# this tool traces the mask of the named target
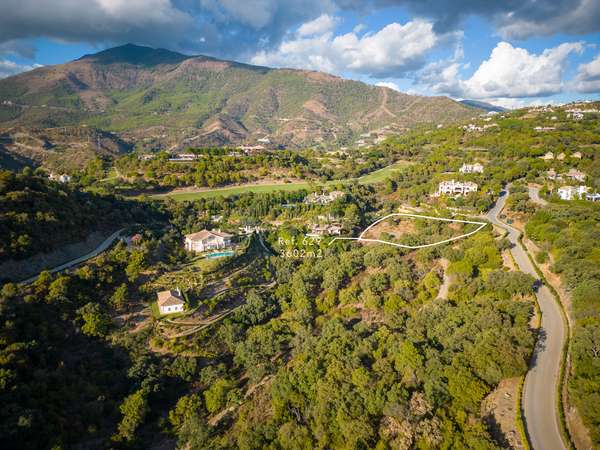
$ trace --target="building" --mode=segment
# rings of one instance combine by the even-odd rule
[[[578,151],[574,153],[570,156],[573,158],[581,159],[582,157],[582,153]]]
[[[546,175],[547,179],[552,180],[558,179],[557,178],[557,172],[552,168],[546,172]]]
[[[562,152],[560,153],[556,156],[556,159],[560,161],[564,160],[566,156],[565,153]]]
[[[546,127],[536,126],[538,127],[534,127],[534,131],[541,132],[553,131],[557,128],[553,127]]]
[[[565,200],[581,199],[586,195],[590,188],[582,185],[577,187],[569,186],[563,186],[558,189],[557,193],[560,199]]]
[[[162,291],[157,293],[157,302],[160,314],[170,314],[179,312],[183,312],[185,307],[185,302],[183,298],[179,289],[174,290],[170,290]]]
[[[553,152],[547,152],[546,154],[540,157],[542,159],[547,161],[548,160],[552,160],[554,159],[554,155]]]
[[[65,183],[69,183],[71,180],[71,176],[64,174],[59,175],[51,174],[50,173],[49,178],[50,180],[57,181],[64,184]]]
[[[335,223],[333,224],[323,225],[313,224],[311,227],[311,232],[307,234],[310,236],[336,235],[338,236],[341,235],[342,228],[343,228],[341,224]]]
[[[222,232],[219,230],[214,231],[202,230],[202,231],[185,236],[185,247],[187,251],[199,253],[210,250],[227,248],[231,247],[232,243],[231,238],[234,237],[230,234]]]
[[[453,196],[460,195],[465,195],[472,192],[476,192],[478,188],[478,184],[471,182],[463,182],[452,180],[439,183],[438,190],[435,196],[449,195]]]
[[[312,204],[320,204],[324,205],[332,202],[339,198],[344,197],[345,193],[341,191],[333,191],[329,193],[312,193],[308,195],[305,199],[305,203]]]
[[[484,167],[482,164],[478,163],[472,164],[467,164],[465,162],[459,170],[462,173],[483,173]]]
[[[573,180],[582,182],[585,181],[586,175],[586,174],[574,168],[572,168],[565,174],[563,174],[567,177],[573,179]]]

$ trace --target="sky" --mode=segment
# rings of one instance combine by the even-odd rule
[[[600,100],[600,0],[219,0],[0,0],[0,78],[45,65],[63,63],[106,48],[127,43],[165,48],[187,54],[201,54],[266,66],[317,70],[418,95],[447,95],[453,98],[481,100],[507,107],[566,102],[583,99]]]

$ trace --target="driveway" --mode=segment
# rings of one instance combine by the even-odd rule
[[[536,294],[542,317],[539,333],[530,365],[525,381],[522,401],[523,413],[526,430],[532,449],[537,450],[566,450],[560,433],[558,409],[558,396],[559,372],[562,353],[566,332],[560,308],[550,291],[545,285],[541,285]],[[507,188],[506,192],[500,197],[495,206],[488,212],[487,217],[493,224],[502,227],[508,231],[508,238],[514,245],[511,252],[520,270],[539,279],[535,270],[526,253],[518,241],[521,232],[499,220],[498,216],[504,205],[509,194]]]
[[[540,197],[539,192],[539,187],[537,187],[532,185],[528,185],[528,191],[530,199],[535,203],[541,206],[544,206],[548,204],[548,202]]]

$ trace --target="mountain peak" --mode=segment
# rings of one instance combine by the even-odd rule
[[[193,57],[161,48],[155,49],[150,47],[137,45],[129,43],[123,45],[111,48],[92,54],[83,55],[78,61],[91,61],[102,64],[126,63],[135,65],[150,66],[161,64],[176,64]]]

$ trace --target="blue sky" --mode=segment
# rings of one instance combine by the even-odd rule
[[[4,0],[0,5],[0,76],[7,76],[42,65],[63,63],[105,48],[130,42],[157,47],[162,47],[190,54],[203,54],[270,66],[320,70],[373,84],[381,84],[410,93],[478,99],[508,106],[571,101],[577,99],[600,99],[600,0],[508,0],[496,2],[469,0],[324,0],[116,0],[91,0],[87,2],[72,0]]]

